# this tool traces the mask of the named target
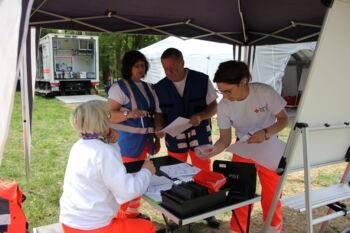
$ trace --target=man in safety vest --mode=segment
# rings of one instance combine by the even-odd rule
[[[179,117],[190,118],[191,127],[175,137],[168,134],[165,135],[165,141],[169,155],[182,161],[186,162],[189,154],[193,165],[203,170],[211,170],[211,160],[202,160],[198,158],[194,151],[195,147],[212,143],[211,132],[211,118],[216,112],[217,103],[216,101],[217,95],[213,86],[207,75],[184,67],[184,61],[182,53],[178,49],[172,48],[168,48],[163,53],[161,57],[161,62],[165,72],[166,77],[161,80],[154,86],[159,102],[159,106],[155,107],[157,112],[155,125],[156,131],[169,124]],[[214,217],[212,218],[207,219],[209,226],[216,228],[220,225]],[[157,133],[157,137],[164,137],[163,133]]]

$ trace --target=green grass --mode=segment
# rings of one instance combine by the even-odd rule
[[[78,134],[74,131],[70,125],[69,118],[71,110],[65,107],[57,100],[53,98],[46,98],[35,95],[35,101],[33,115],[32,152],[30,171],[30,181],[27,185],[25,178],[23,152],[23,146],[21,106],[19,93],[17,93],[13,110],[10,132],[6,146],[0,172],[0,178],[7,180],[15,180],[19,182],[20,187],[27,198],[23,205],[24,210],[31,227],[53,223],[58,221],[59,207],[59,200],[62,190],[62,186],[65,168],[69,151],[72,145],[78,138]]]

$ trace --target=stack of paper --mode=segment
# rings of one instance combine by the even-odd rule
[[[163,172],[171,178],[173,179],[177,179],[186,182],[192,181],[193,179],[192,177],[200,171],[200,169],[196,167],[190,165],[186,163],[181,163],[172,165],[165,166],[161,166],[160,169]]]
[[[160,176],[154,175],[151,177],[151,181],[149,186],[145,194],[145,195],[154,200],[157,202],[162,202],[160,190],[161,191],[170,190],[173,184],[173,181],[168,178],[164,176]]]

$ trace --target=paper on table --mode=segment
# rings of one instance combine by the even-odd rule
[[[175,137],[184,131],[192,126],[189,122],[189,119],[181,117],[179,117],[176,119],[160,131],[161,132],[167,133],[173,137]]]
[[[264,166],[272,170],[276,170],[278,167],[281,158],[284,152],[285,147],[286,143],[280,140],[276,135],[267,140],[261,143],[257,143],[247,144],[249,143],[239,141],[229,146],[226,151],[237,154],[245,158],[252,159]]]
[[[163,191],[171,189],[172,185],[173,185],[173,181],[164,176],[160,176],[154,175],[151,177],[151,181],[150,184],[145,193],[145,195],[157,202],[161,202],[162,201],[161,196],[161,192],[159,191]]]
[[[171,178],[177,178],[181,177],[194,175],[198,173],[200,170],[199,168],[192,166],[186,163],[179,163],[174,165],[162,166],[161,165],[160,170],[166,174]]]

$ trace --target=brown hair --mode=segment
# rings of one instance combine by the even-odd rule
[[[231,61],[227,61],[220,64],[215,74],[213,81],[216,82],[221,82],[231,84],[239,84],[245,77],[249,80],[247,81],[251,80],[251,74],[250,74],[248,66],[243,62],[236,61],[230,60]]]

